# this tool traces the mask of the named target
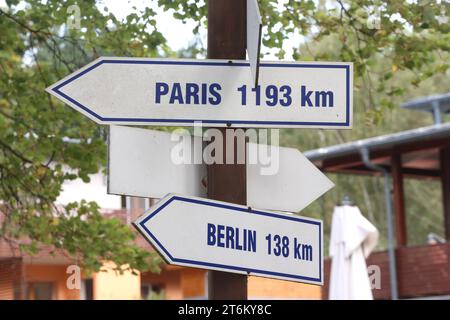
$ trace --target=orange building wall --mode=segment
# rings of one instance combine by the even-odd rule
[[[202,269],[177,267],[175,266],[166,266],[160,274],[146,273],[142,275],[142,283],[164,284],[166,292],[166,299],[184,299],[206,297],[208,293],[204,292],[207,287],[207,271]],[[301,283],[250,276],[248,279],[248,295],[249,299],[321,299],[322,295],[322,286],[310,285]]]
[[[149,283],[157,285],[163,285],[165,292],[165,298],[169,300],[184,299],[183,292],[181,282],[181,272],[179,267],[165,266],[161,273],[155,273],[147,272],[142,274],[141,281],[143,283]]]
[[[104,268],[105,272],[99,272],[93,275],[93,291],[95,300],[116,299],[140,299],[140,289],[141,283],[151,283],[164,286],[166,300],[206,297],[207,293],[205,291],[207,284],[206,270],[201,269],[166,266],[160,274],[146,273],[137,276],[133,275],[128,271],[121,275],[116,273],[110,268]],[[321,286],[310,285],[301,283],[250,276],[248,280],[248,293],[249,299],[321,299],[322,291]],[[69,275],[66,272],[66,265],[39,265],[27,264],[24,273],[27,282],[53,282],[56,293],[55,299],[79,299],[80,295],[79,290],[67,288],[66,282]],[[12,283],[7,277],[0,281],[0,299],[13,299]]]
[[[320,286],[288,281],[258,277],[250,276],[248,279],[248,295],[249,299],[321,299],[322,291],[322,287]]]
[[[78,289],[68,289],[66,283],[67,279],[70,274],[67,274],[66,271],[67,266],[63,265],[56,265],[26,264],[24,274],[27,283],[30,282],[52,282],[54,286],[55,291],[55,295],[54,299],[63,300],[78,300],[80,296],[80,293]]]
[[[192,298],[205,297],[208,295],[205,292],[207,277],[207,272],[201,269],[187,268],[181,268],[181,287],[182,293],[184,298]]]
[[[14,287],[13,282],[10,276],[8,275],[3,274],[2,270],[0,270],[0,300],[13,300],[14,298]]]
[[[125,300],[140,300],[140,291],[141,279],[140,275],[133,275],[131,271],[125,271],[122,275],[112,270],[113,265],[107,262],[100,272],[93,275],[93,300],[112,300],[116,299]]]
[[[14,299],[14,290],[13,271],[14,273],[13,264],[8,260],[4,260],[6,261],[0,261],[0,300],[10,300]]]
[[[93,297],[95,300],[118,299],[140,299],[140,276],[132,275],[130,271],[125,272],[121,275],[116,273],[110,268],[103,268],[104,272],[98,272],[93,275]],[[67,280],[70,275],[66,273],[67,265],[60,265],[26,264],[24,274],[27,283],[32,282],[53,282],[55,293],[54,299],[61,300],[80,300],[80,290],[76,289],[69,289],[66,284]],[[111,267],[110,263],[105,265]]]

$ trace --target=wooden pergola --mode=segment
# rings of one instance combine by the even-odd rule
[[[450,112],[450,94],[423,98],[405,104],[401,107],[432,113],[436,125],[355,141],[309,151],[303,153],[323,172],[376,176],[382,174],[389,178],[391,193],[384,198],[393,204],[393,215],[395,236],[390,243],[396,262],[392,265],[387,251],[373,253],[367,263],[381,266],[383,282],[391,284],[382,289],[373,291],[375,298],[384,299],[395,297],[405,298],[431,296],[450,297],[450,132],[450,123],[442,123],[442,114]],[[404,183],[405,178],[437,180],[441,182],[442,192],[445,243],[408,247]],[[329,261],[325,262],[325,287],[323,291],[325,298],[327,293]],[[394,269],[397,276],[393,275]]]
[[[450,123],[439,125],[435,125],[372,138],[309,151],[304,154],[314,162],[317,167],[326,172],[349,174],[377,175],[381,173],[368,168],[364,163],[361,154],[361,149],[367,149],[370,154],[370,158],[372,162],[387,169],[390,173],[392,178],[392,188],[395,219],[397,247],[407,246],[407,233],[404,190],[404,178],[409,177],[419,179],[431,179],[440,180],[442,184],[445,232],[446,239],[450,241]]]

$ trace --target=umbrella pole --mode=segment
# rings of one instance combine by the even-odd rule
[[[387,219],[388,243],[389,266],[390,276],[390,286],[391,296],[392,300],[397,300],[398,298],[397,276],[396,263],[395,251],[394,238],[393,217],[392,210],[392,201],[390,191],[390,178],[389,171],[385,168],[381,166],[377,165],[370,161],[370,154],[368,149],[366,148],[360,150],[363,162],[367,167],[373,170],[378,171],[383,173],[384,177],[384,193],[386,209]]]

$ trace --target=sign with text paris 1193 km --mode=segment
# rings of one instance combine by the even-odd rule
[[[239,60],[207,60],[123,58],[102,57],[49,87],[47,91],[83,114],[100,124],[152,125],[190,126],[201,121],[206,125],[235,127],[322,128],[349,129],[352,125],[352,64],[341,62],[260,62],[258,86],[254,86],[254,80],[251,74],[249,61]]]
[[[168,263],[178,265],[252,275],[323,285],[323,227],[321,221],[305,217],[271,211],[255,209],[240,205],[207,199],[168,194],[133,223],[136,227],[153,245]]]

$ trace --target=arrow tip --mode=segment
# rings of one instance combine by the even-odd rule
[[[52,93],[52,86],[45,88],[45,91],[50,94]]]

